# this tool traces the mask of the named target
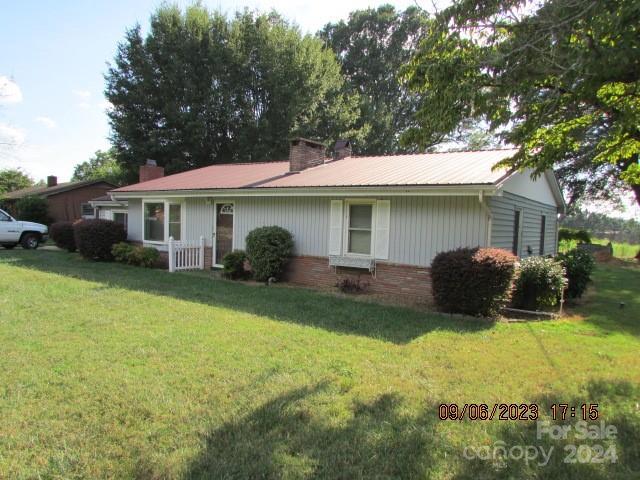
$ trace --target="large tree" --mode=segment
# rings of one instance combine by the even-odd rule
[[[372,154],[394,153],[405,150],[414,150],[413,146],[404,147],[399,144],[399,137],[409,126],[409,121],[419,104],[419,96],[408,91],[398,78],[399,68],[408,61],[415,52],[426,29],[427,15],[417,7],[410,7],[403,12],[395,10],[391,4],[352,12],[348,20],[326,25],[318,34],[336,53],[346,80],[345,93],[357,95],[360,105],[360,114],[358,126],[366,135],[360,143],[356,142],[354,148],[357,153]]]
[[[572,204],[584,197],[594,199],[612,199],[623,189],[633,189],[640,204],[640,168],[638,164],[640,148],[640,8],[634,0],[548,0],[536,6],[522,0],[459,0],[438,15],[426,39],[404,72],[409,87],[421,96],[421,104],[411,128],[403,138],[407,144],[424,148],[434,144],[469,119],[486,121],[492,131],[500,133],[503,140],[519,147],[518,154],[504,163],[517,169],[533,168],[537,174],[554,166]]]
[[[148,158],[155,159],[171,173],[216,163],[283,159],[287,157],[289,137],[296,135],[317,137],[331,141],[341,136],[357,136],[354,126],[357,115],[357,99],[342,93],[343,79],[333,52],[318,39],[301,33],[275,13],[265,14],[240,13],[230,20],[195,4],[183,12],[176,6],[163,6],[153,14],[149,33],[144,39],[139,25],[128,31],[106,76],[106,97],[114,105],[109,114],[116,156],[132,179],[138,165]]]
[[[0,195],[13,191],[34,186],[34,180],[27,174],[19,169],[2,169],[0,172]]]
[[[81,163],[76,165],[73,172],[72,181],[95,180],[104,180],[119,186],[125,184],[125,173],[123,169],[116,159],[114,151],[110,149],[106,151],[99,150],[95,152],[94,156],[87,161]]]

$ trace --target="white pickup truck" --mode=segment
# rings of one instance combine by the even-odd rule
[[[37,223],[32,222],[15,220],[11,215],[0,209],[0,245],[8,249],[12,249],[19,243],[26,249],[36,249],[39,245],[47,240],[48,236],[48,230],[47,226]]]

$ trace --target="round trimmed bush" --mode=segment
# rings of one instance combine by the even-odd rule
[[[246,253],[256,280],[261,281],[266,281],[271,277],[279,279],[283,273],[286,264],[292,254],[294,242],[291,233],[285,229],[277,226],[270,226],[253,229],[247,236],[246,241]]]
[[[595,267],[595,261],[592,254],[582,249],[573,249],[567,252],[559,254],[557,258],[562,264],[565,270],[568,282],[567,291],[568,298],[577,298],[581,297],[591,279],[590,277]]]
[[[80,254],[87,259],[102,261],[109,261],[113,260],[112,247],[119,242],[123,242],[126,238],[126,233],[123,225],[109,220],[97,219],[79,221],[74,224],[74,235],[76,246]]]
[[[113,257],[115,261],[123,263],[128,263],[130,254],[133,250],[134,246],[126,242],[120,242],[112,246],[111,252]]]
[[[249,272],[245,271],[245,263],[247,260],[247,253],[241,250],[236,250],[225,255],[222,261],[223,268],[223,274],[224,276],[233,280],[246,278]]]
[[[76,252],[76,247],[74,235],[73,222],[64,221],[53,223],[49,229],[49,235],[57,247],[72,252]]]
[[[513,303],[515,307],[530,310],[537,310],[541,308],[553,306],[557,304],[566,285],[565,271],[561,263],[552,258],[538,257],[529,257],[522,260],[519,267],[514,287]]]
[[[453,313],[461,313],[471,315],[494,316],[505,306],[509,299],[510,290],[516,267],[517,257],[505,250],[492,248],[462,248],[451,251],[439,253],[434,259],[431,266],[432,288],[435,303],[443,311]]]

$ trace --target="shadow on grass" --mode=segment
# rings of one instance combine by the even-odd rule
[[[629,266],[619,265],[615,266],[599,264],[593,276],[594,283],[590,287],[595,289],[595,294],[591,296],[585,304],[576,307],[575,311],[584,315],[587,322],[592,324],[603,330],[612,332],[617,331],[640,335],[640,269],[636,266]]]
[[[213,279],[203,272],[191,273],[171,273],[112,263],[99,263],[86,261],[77,255],[59,251],[3,251],[0,255],[0,262],[22,267],[100,283],[111,287],[144,292],[212,306],[219,306],[267,317],[277,320],[321,328],[331,331],[370,337],[400,344],[406,343],[433,330],[449,330],[459,332],[475,332],[493,327],[490,322],[459,320],[400,307],[386,306],[341,298],[300,288],[267,287],[262,285],[247,285],[229,281]]]
[[[368,403],[356,403],[351,407],[349,419],[333,425],[314,415],[312,397],[328,387],[322,384],[314,387],[293,390],[262,405],[247,416],[221,426],[206,435],[203,450],[188,469],[185,478],[201,479],[218,478],[329,478],[358,479],[381,478],[421,478],[435,461],[433,456],[441,453],[440,439],[434,432],[437,416],[431,412],[416,418],[401,411],[401,398],[394,394],[382,394]],[[145,478],[150,471],[142,474]]]
[[[533,401],[540,407],[540,413],[545,415],[539,422],[523,421],[502,421],[488,445],[481,445],[467,454],[476,457],[461,464],[462,468],[456,479],[532,479],[537,478],[591,480],[618,479],[640,479],[640,419],[636,404],[640,388],[625,381],[600,381],[589,382],[582,394],[569,398],[556,395],[543,396]],[[549,418],[551,404],[565,404],[576,408],[576,417],[571,419],[569,410],[567,419],[554,421]],[[598,420],[582,422],[581,404],[598,404],[600,414]],[[603,430],[601,425],[615,427],[615,432]],[[550,427],[556,427],[555,438],[550,435]],[[529,460],[525,460],[524,451],[530,449]],[[566,435],[560,434],[559,427],[566,427]]]
[[[406,408],[400,395],[393,393],[382,394],[365,403],[353,402],[345,419],[330,419],[317,413],[318,405],[327,404],[327,394],[331,395],[332,386],[326,383],[290,390],[268,401],[246,415],[213,429],[204,435],[202,450],[188,466],[183,478],[196,479],[223,478],[252,478],[271,479],[294,478],[327,479],[453,478],[460,479],[560,479],[593,480],[638,478],[640,471],[640,423],[637,413],[632,410],[638,390],[628,383],[599,381],[588,384],[583,395],[572,398],[541,397],[534,401],[541,407],[541,414],[548,414],[551,403],[598,403],[609,413],[603,417],[607,425],[616,426],[615,437],[604,439],[579,439],[575,437],[576,420],[550,422],[547,415],[547,426],[570,425],[572,429],[565,439],[553,439],[547,434],[538,435],[538,423],[531,421],[487,421],[486,430],[469,434],[474,424],[439,420],[437,405],[431,405],[418,414]],[[140,458],[135,475],[138,479],[161,478],[162,473]],[[599,461],[597,444],[614,453]],[[520,452],[537,448],[537,457],[526,458]],[[570,457],[571,445],[581,448],[579,456]],[[587,423],[592,427],[599,425],[599,421]],[[479,452],[491,452],[490,458]]]

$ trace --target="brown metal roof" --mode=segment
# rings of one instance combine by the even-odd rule
[[[8,199],[19,199],[28,196],[37,196],[46,197],[72,190],[79,188],[96,184],[103,183],[111,187],[115,187],[115,185],[109,182],[102,180],[86,180],[84,181],[60,183],[52,187],[42,186],[31,187],[10,192],[3,195],[3,198]]]
[[[496,163],[515,154],[515,149],[422,154],[352,157],[333,161],[329,160],[324,164],[296,173],[289,173],[289,162],[281,162],[215,165],[117,189],[115,192],[135,192],[214,189],[298,188],[313,187],[354,187],[490,185],[498,183],[508,173],[506,169],[491,169]]]

